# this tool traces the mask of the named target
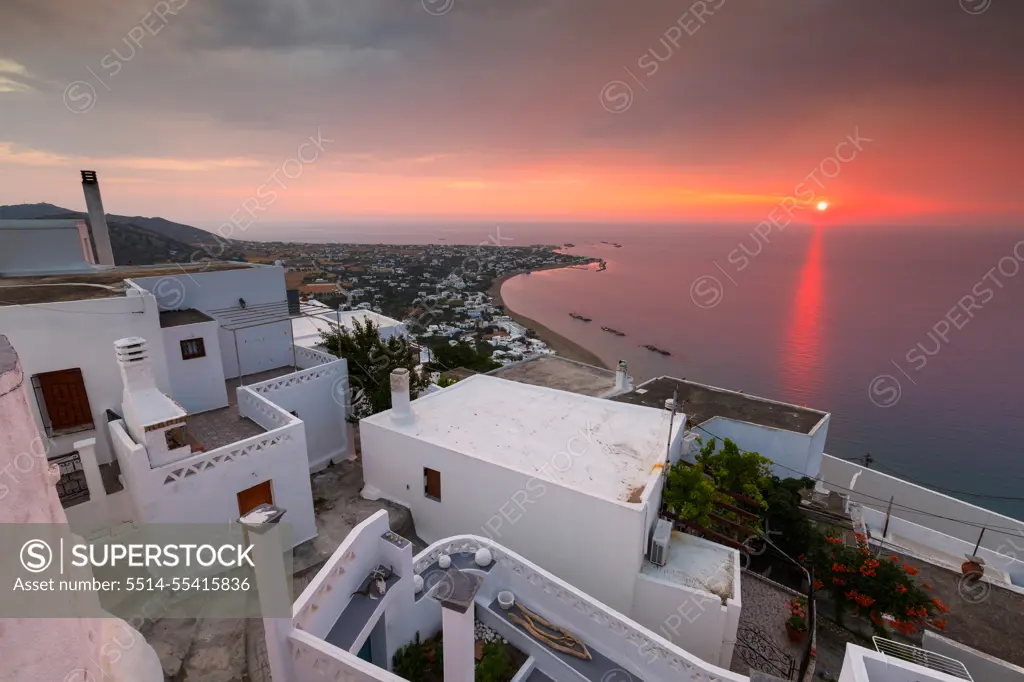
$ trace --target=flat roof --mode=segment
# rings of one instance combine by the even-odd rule
[[[738,551],[692,535],[672,530],[665,566],[659,566],[645,560],[641,568],[643,574],[669,582],[684,585],[707,592],[726,599],[735,597],[733,588],[735,576],[734,556]]]
[[[647,381],[628,393],[617,396],[611,400],[632,404],[660,407],[678,391],[678,410],[686,414],[691,424],[701,424],[715,417],[720,417],[809,435],[827,415],[823,412],[693,382],[664,376]]]
[[[488,374],[502,379],[537,386],[543,386],[588,396],[601,397],[614,392],[616,372],[554,355],[545,354],[537,356],[490,371]]]
[[[363,324],[368,320],[373,321],[379,328],[387,328],[401,324],[399,321],[372,311],[361,310],[351,311],[331,311],[328,307],[320,305],[325,310],[322,314],[306,315],[292,318],[292,330],[295,344],[304,347],[315,347],[321,344],[321,331],[329,330],[332,324],[339,325],[347,331],[354,331],[353,320],[358,318]]]
[[[215,321],[213,318],[198,310],[194,309],[185,309],[181,310],[175,310],[161,311],[159,315],[160,325],[163,328],[186,325],[205,322]]]
[[[100,269],[91,272],[51,275],[4,277],[0,278],[0,306],[61,302],[125,296],[128,285],[123,281],[135,277],[145,277],[183,275],[214,271],[248,268],[254,265],[246,263],[229,262],[217,263],[205,263],[166,264],[142,266],[119,266]]]
[[[362,420],[481,460],[610,501],[640,503],[648,479],[666,459],[671,414],[665,410],[627,404],[475,374],[452,386],[419,398],[411,403],[414,419],[405,423],[393,421],[390,409]],[[670,428],[677,433],[682,422],[677,418]]]

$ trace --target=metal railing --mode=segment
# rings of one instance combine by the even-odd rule
[[[884,638],[873,636],[873,640],[875,647],[878,652],[956,677],[973,682],[972,678],[963,663],[952,658],[899,642]]]

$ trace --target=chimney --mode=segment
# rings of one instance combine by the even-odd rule
[[[125,394],[134,393],[156,388],[150,359],[146,340],[140,337],[128,337],[117,340],[114,344],[123,384]]]
[[[87,210],[93,241],[96,251],[97,258],[100,265],[115,265],[109,233],[100,193],[96,172],[89,170],[82,170],[81,175]]]
[[[615,388],[616,392],[625,392],[630,390],[630,384],[627,372],[627,364],[625,360],[620,360],[618,363],[618,367],[615,378]]]
[[[390,377],[392,408],[392,419],[399,421],[411,421],[413,416],[410,403],[410,381],[409,370],[405,368],[399,368],[392,371]]]

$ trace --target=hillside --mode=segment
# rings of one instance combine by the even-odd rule
[[[139,265],[169,262],[188,262],[195,253],[195,261],[208,255],[202,248],[205,244],[213,247],[208,256],[220,260],[236,260],[242,257],[241,251],[233,248],[229,239],[227,248],[222,254],[216,236],[207,231],[161,218],[133,217],[106,214],[115,261],[119,265]],[[85,218],[85,213],[71,210],[47,203],[0,206],[0,219]]]

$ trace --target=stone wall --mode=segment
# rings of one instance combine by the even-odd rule
[[[744,627],[754,628],[768,638],[773,647],[791,657],[795,663],[795,675],[798,671],[806,649],[806,641],[796,644],[790,642],[784,625],[789,617],[789,600],[806,597],[798,592],[750,571],[744,570],[741,577],[741,596],[742,608],[740,616],[740,629],[737,636],[738,640],[744,640]],[[731,670],[744,675],[750,675],[754,672],[741,655],[742,643],[738,641],[733,656]],[[809,680],[814,675],[813,659],[805,675],[805,680]],[[814,633],[812,628],[810,635],[813,643]],[[762,672],[779,674],[769,670],[763,670]]]

